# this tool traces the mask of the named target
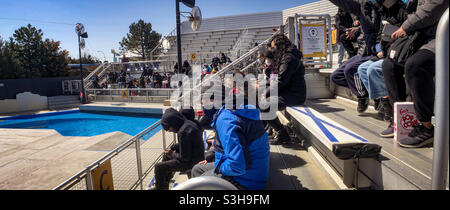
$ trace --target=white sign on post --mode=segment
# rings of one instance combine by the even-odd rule
[[[326,57],[327,53],[326,27],[326,24],[300,24],[300,49],[305,57]]]

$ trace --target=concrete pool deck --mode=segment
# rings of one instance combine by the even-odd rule
[[[26,129],[0,129],[0,190],[50,190],[54,188],[96,161],[127,140],[133,137],[120,132],[114,132],[92,137],[66,137],[62,136],[54,130]],[[114,111],[121,110],[124,112],[136,111],[154,114],[161,114],[164,108],[163,104],[112,103],[102,102],[83,105],[89,109],[95,109],[98,111]],[[155,136],[155,141],[148,142],[142,145],[144,150],[147,146],[149,151],[159,155],[162,151],[161,147],[162,141],[156,141],[162,139],[160,130]],[[45,113],[51,111],[38,111],[11,115],[7,116],[13,116],[29,114]],[[135,158],[135,154],[130,154],[130,158]],[[148,159],[152,159],[154,155],[148,155]]]
[[[0,190],[50,190],[80,171],[104,155],[113,148],[132,137],[123,133],[115,132],[92,137],[65,137],[52,130],[9,129],[0,129]],[[95,150],[88,149],[97,145]]]
[[[114,102],[96,102],[94,103],[93,103],[82,105],[78,108],[82,111],[101,111],[114,112],[137,113],[158,114],[162,114],[164,109],[168,107],[163,107],[163,104],[153,103],[136,103]]]

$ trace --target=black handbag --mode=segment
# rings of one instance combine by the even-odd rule
[[[381,151],[381,146],[380,146],[376,144],[356,143],[349,143],[347,144],[334,144],[332,149],[336,157],[342,160],[356,159],[363,158],[377,158]]]
[[[419,32],[414,33],[414,34],[400,38],[395,41],[394,42],[388,50],[387,58],[392,60],[395,63],[399,65],[405,65],[406,61],[419,50],[422,45],[423,40],[420,32]]]

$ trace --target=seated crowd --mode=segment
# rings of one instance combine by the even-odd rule
[[[336,18],[336,27],[339,39],[338,48],[345,48],[350,57],[347,61],[343,63],[332,73],[331,78],[336,85],[347,87],[358,97],[358,106],[357,111],[361,113],[365,112],[369,104],[369,100],[375,100],[375,108],[381,112],[385,120],[390,122],[388,128],[380,133],[381,137],[394,138],[393,108],[395,103],[406,101],[409,95],[411,96],[419,123],[414,128],[407,138],[397,141],[400,146],[409,148],[425,146],[433,141],[434,128],[431,122],[434,105],[435,46],[436,29],[439,21],[448,6],[448,0],[368,0],[364,1],[354,0],[329,0],[340,8]],[[358,51],[356,54],[351,42],[356,39],[358,43]],[[339,62],[342,62],[343,55],[339,55]]]
[[[150,189],[167,190],[171,179],[176,171],[188,171],[191,178],[202,176],[214,176],[222,178],[234,185],[239,190],[260,190],[265,189],[269,176],[270,143],[274,145],[291,142],[290,136],[277,119],[264,121],[260,119],[260,114],[269,110],[261,109],[258,104],[252,104],[248,99],[248,91],[255,91],[258,86],[254,87],[245,82],[241,86],[234,82],[229,92],[222,91],[231,84],[226,82],[220,91],[210,87],[202,87],[202,94],[209,93],[211,98],[202,100],[203,116],[199,121],[195,120],[195,111],[191,108],[178,111],[172,108],[166,110],[162,117],[161,122],[164,130],[177,133],[178,143],[172,146],[164,152],[163,161],[155,165],[155,186]],[[278,73],[279,86],[268,84],[263,97],[278,97],[278,110],[283,110],[288,106],[302,105],[306,99],[306,87],[304,77],[305,70],[302,61],[302,54],[297,48],[285,35],[276,35],[267,45],[263,56],[259,58],[264,64],[264,71],[269,79],[273,80]],[[208,148],[204,148],[202,133],[206,129],[211,129],[216,133],[213,141],[208,143]],[[270,88],[278,88],[279,96],[270,96]],[[270,138],[266,130],[269,126],[274,128],[274,134]],[[214,98],[218,92],[221,99]],[[234,75],[243,73],[235,71]],[[269,138],[274,139],[269,142]]]
[[[161,73],[155,72],[150,68],[143,70],[139,79],[133,78],[129,72],[128,73],[124,70],[119,71],[121,72],[113,71],[108,73],[106,81],[100,84],[100,81],[97,75],[94,75],[93,80],[93,85],[94,89],[111,89],[113,85],[118,86],[115,88],[122,89],[150,88],[170,88],[170,82],[173,75],[172,73]]]
[[[448,7],[448,0],[329,0],[340,8],[336,18],[336,28],[339,32],[339,45],[349,53],[350,57],[345,63],[340,55],[339,66],[330,77],[335,84],[349,88],[358,98],[358,113],[366,112],[370,100],[376,100],[376,109],[383,113],[384,119],[391,122],[388,128],[379,135],[386,137],[393,137],[393,103],[407,101],[407,86],[412,97],[419,122],[407,138],[398,142],[401,147],[421,147],[433,141],[433,127],[431,120],[434,105],[435,41],[436,27],[443,13]],[[192,108],[179,110],[171,109],[166,110],[161,121],[164,130],[177,133],[178,142],[164,153],[163,161],[155,165],[155,190],[167,190],[171,179],[176,171],[187,171],[191,178],[201,176],[215,176],[225,179],[241,190],[260,190],[265,189],[269,176],[270,145],[287,144],[292,142],[289,134],[278,118],[271,120],[261,120],[261,114],[268,111],[262,108],[258,101],[254,104],[247,100],[248,92],[259,88],[257,83],[255,88],[246,82],[241,86],[234,84],[232,92],[220,91],[222,100],[218,100],[213,93],[208,100],[202,101],[203,115],[200,120],[195,120],[195,113]],[[278,110],[283,111],[289,106],[299,106],[304,104],[306,100],[305,68],[303,64],[303,54],[285,35],[280,34],[274,36],[258,56],[258,65],[269,81],[264,94],[257,97],[264,98],[277,97]],[[215,139],[205,147],[202,131],[209,128],[215,132]],[[211,66],[205,65],[203,70],[204,74],[214,73],[221,61],[215,56]],[[278,96],[270,96],[270,89],[278,89]],[[230,100],[231,95],[233,107],[227,106],[226,100]],[[212,90],[202,87],[202,94]],[[358,44],[357,51],[352,45],[355,40]],[[396,28],[389,34],[387,27]],[[277,85],[273,85],[274,78],[278,80]],[[236,71],[233,75],[242,73]],[[243,100],[237,100],[241,96]]]

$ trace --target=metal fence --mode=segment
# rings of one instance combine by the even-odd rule
[[[149,175],[154,168],[155,164],[160,161],[164,150],[172,145],[176,140],[176,135],[167,133],[162,129],[158,132],[161,128],[160,121],[158,121],[122,144],[110,152],[58,186],[53,189],[56,190],[95,190],[94,186],[92,173],[110,160],[114,186],[114,190],[144,190],[143,183],[149,182]],[[163,144],[157,144],[161,142],[154,142],[161,140]],[[155,147],[155,143],[160,146]]]
[[[134,89],[87,89],[86,92],[89,101],[115,101],[138,102],[143,102],[147,103],[152,102],[161,102],[170,98],[171,94],[178,89],[160,88],[138,88]]]

